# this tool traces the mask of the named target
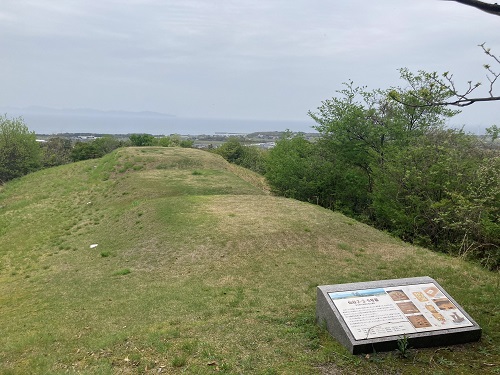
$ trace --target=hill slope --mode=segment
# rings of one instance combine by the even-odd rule
[[[29,373],[246,373],[415,373],[499,371],[500,353],[499,276],[468,263],[405,244],[367,226],[317,206],[268,195],[261,177],[229,164],[216,155],[197,150],[169,148],[125,148],[102,158],[45,170],[8,183],[0,189],[0,373],[24,374]],[[443,350],[421,350],[409,362],[390,354],[363,358],[352,356],[314,324],[315,287],[319,285],[426,275],[436,278],[485,330],[482,342]]]

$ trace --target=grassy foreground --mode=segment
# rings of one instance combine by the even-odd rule
[[[142,373],[203,374],[435,374],[500,373],[500,276],[472,264],[409,245],[341,215],[316,206],[269,195],[261,178],[225,162],[222,158],[202,151],[171,148],[126,148],[99,159],[44,170],[0,186],[0,374],[138,374]],[[483,328],[483,339],[479,343],[411,351],[405,360],[395,353],[353,356],[315,324],[316,285],[418,276],[433,276]]]

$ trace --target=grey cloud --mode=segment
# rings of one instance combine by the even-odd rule
[[[61,107],[94,107],[101,109],[151,110],[182,115],[285,119],[305,119],[307,110],[313,109],[341,87],[341,82],[351,79],[374,88],[398,84],[397,68],[406,66],[412,69],[456,71],[456,78],[484,80],[481,66],[486,60],[476,45],[485,41],[500,54],[500,37],[496,32],[500,19],[451,2],[433,0],[397,1],[335,0],[259,1],[143,0],[102,1],[68,0],[7,0],[0,11],[0,39],[5,53],[0,58],[0,78],[9,89],[0,93],[0,102],[13,106],[43,105]],[[483,109],[482,118],[495,118],[487,109]]]

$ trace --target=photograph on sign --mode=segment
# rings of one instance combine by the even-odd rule
[[[337,292],[330,292],[328,295],[338,310],[350,331],[356,340],[361,340],[382,337],[463,327],[468,327],[473,325],[449,299],[432,283],[421,284]]]

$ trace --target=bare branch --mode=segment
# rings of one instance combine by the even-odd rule
[[[485,12],[495,15],[500,16],[500,7],[497,3],[493,4],[482,1],[474,0],[447,0],[450,1],[454,1],[465,5],[474,7]]]
[[[500,100],[500,96],[494,96],[475,98],[463,98],[453,101],[431,102],[424,104],[417,104],[415,105],[405,102],[394,96],[391,96],[392,99],[399,103],[409,107],[419,108],[420,107],[448,106],[466,107],[473,104],[477,102],[496,101]]]
[[[500,73],[498,73],[488,64],[483,64],[487,72],[486,76],[489,82],[488,96],[483,96],[471,97],[471,95],[477,88],[481,86],[480,82],[474,84],[469,80],[465,89],[459,91],[456,86],[452,74],[445,72],[441,76],[436,73],[427,73],[420,71],[420,76],[416,76],[404,69],[401,77],[406,80],[410,87],[406,92],[406,98],[396,91],[399,90],[393,90],[390,95],[391,99],[406,106],[416,108],[421,107],[448,106],[465,107],[473,104],[477,102],[496,101],[500,101],[500,96],[494,94],[494,87],[495,83],[500,82]],[[500,56],[493,55],[490,49],[485,47],[485,43],[479,45],[482,49],[484,53],[492,59],[494,64],[500,64]]]
[[[496,73],[494,72],[489,64],[485,64],[484,66],[487,71],[491,74],[491,76],[487,75],[487,77],[490,83],[490,88],[489,92],[491,97],[493,97],[493,86],[498,78],[500,77],[500,73]],[[487,55],[493,59],[499,64],[500,64],[500,57],[496,56],[492,54],[490,49],[485,47],[485,43],[479,45],[483,50],[486,55]]]

